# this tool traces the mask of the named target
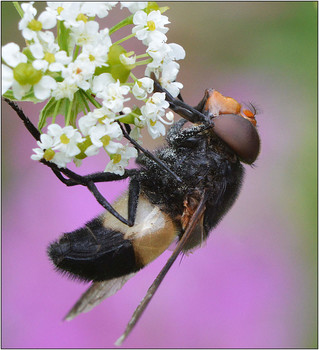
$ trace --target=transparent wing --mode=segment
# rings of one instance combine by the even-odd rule
[[[121,336],[115,343],[116,346],[120,346],[126,338],[131,332],[135,325],[142,315],[145,309],[151,300],[158,288],[164,278],[172,265],[180,253],[182,252],[183,248],[191,236],[194,229],[204,214],[206,208],[205,204],[207,199],[207,194],[208,193],[204,192],[200,201],[194,213],[188,223],[184,234],[180,240],[171,256],[154,281],[148,290],[145,296],[140,303],[134,312],[124,332]]]
[[[84,294],[80,298],[65,317],[64,320],[71,320],[81,313],[87,312],[99,304],[105,299],[111,296],[121,289],[126,282],[137,273],[132,273],[127,275],[116,278],[106,281],[98,282],[94,282]]]

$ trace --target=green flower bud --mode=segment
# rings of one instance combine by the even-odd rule
[[[131,70],[126,66],[121,63],[120,58],[119,59],[120,54],[128,52],[121,46],[119,45],[112,45],[110,48],[108,56],[108,62],[107,60],[108,67],[98,67],[95,72],[95,75],[99,75],[103,73],[110,73],[115,80],[119,79],[120,83],[125,83],[127,80],[129,76]]]
[[[43,75],[41,71],[37,70],[33,67],[31,63],[19,63],[13,70],[14,79],[21,85],[25,85],[27,84],[34,85],[38,83],[41,79]]]

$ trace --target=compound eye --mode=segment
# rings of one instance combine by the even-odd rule
[[[256,129],[250,121],[237,114],[225,114],[217,116],[213,119],[215,125],[214,126],[214,131],[241,159],[244,163],[251,164],[257,159],[260,149],[260,141],[258,133]]]

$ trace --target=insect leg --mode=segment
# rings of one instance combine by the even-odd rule
[[[142,152],[148,157],[153,160],[156,164],[171,174],[175,179],[181,183],[182,181],[170,168],[169,169],[165,163],[164,163],[150,152],[144,148],[133,139],[132,139],[120,123],[119,124],[122,130],[124,137],[132,143],[136,148]]]
[[[213,125],[212,122],[209,117],[202,113],[200,111],[193,107],[183,102],[182,100],[176,99],[165,89],[160,85],[156,78],[154,72],[153,74],[152,72],[151,77],[154,81],[154,91],[161,92],[165,92],[166,96],[166,99],[169,103],[172,110],[184,118],[193,123],[196,123],[201,122],[207,124],[211,126]]]
[[[122,344],[122,343],[130,333],[139,319],[143,313],[145,309],[154,295],[163,279],[178,256],[187,242],[197,224],[202,217],[204,213],[206,208],[205,204],[207,200],[207,193],[204,192],[198,206],[188,224],[183,236],[177,245],[173,253],[148,290],[145,296],[140,303],[137,308],[134,312],[131,319],[128,324],[123,334],[114,344],[118,346]]]
[[[61,182],[68,186],[82,185],[87,187],[101,205],[123,223],[129,226],[133,225],[135,216],[134,205],[132,205],[132,209],[128,211],[131,216],[128,221],[120,215],[111,205],[98,190],[94,183],[97,182],[103,182],[120,180],[135,175],[137,171],[131,170],[127,170],[123,175],[119,175],[112,173],[104,173],[104,172],[81,176],[66,168],[60,168],[55,164],[42,159],[40,162],[49,167]],[[7,99],[5,100],[15,111],[23,122],[27,129],[36,140],[39,141],[41,133],[39,131],[30,120],[18,106],[17,104]],[[69,178],[65,178],[62,174],[66,175]]]
[[[140,193],[140,183],[138,179],[132,178],[130,181],[129,187],[128,202],[128,220],[129,226],[133,226],[135,221],[137,208],[139,195]]]

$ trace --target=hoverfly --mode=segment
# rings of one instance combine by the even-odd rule
[[[106,298],[114,294],[133,276],[167,249],[177,237],[178,242],[174,251],[135,311],[125,331],[115,344],[120,345],[136,324],[171,266],[181,252],[186,252],[200,245],[207,239],[210,232],[218,223],[234,203],[239,193],[244,175],[244,169],[242,163],[251,164],[257,159],[260,149],[260,141],[256,126],[255,111],[254,107],[246,109],[233,98],[225,97],[214,89],[207,89],[203,98],[196,107],[192,107],[185,103],[180,96],[173,98],[167,90],[163,89],[153,74],[155,91],[164,92],[171,109],[182,117],[169,129],[166,139],[167,145],[155,151],[155,155],[144,149],[129,136],[128,129],[121,125],[124,136],[132,142],[139,152],[137,160],[138,168],[126,170],[123,176],[110,173],[96,173],[85,176],[81,176],[66,168],[59,168],[54,164],[42,159],[42,163],[50,167],[58,178],[68,186],[82,185],[87,187],[106,211],[89,222],[84,227],[63,235],[48,247],[48,254],[57,270],[81,280],[93,282],[65,317],[69,321],[79,314],[90,310]],[[95,183],[120,180],[126,178],[130,178],[129,190],[112,205],[106,200],[98,190]],[[40,140],[40,133],[14,102],[6,100],[17,113],[35,139]]]

